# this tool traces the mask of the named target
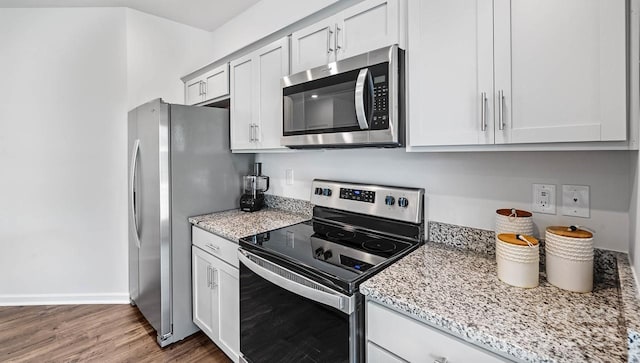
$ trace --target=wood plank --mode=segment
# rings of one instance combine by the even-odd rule
[[[180,342],[161,348],[156,344],[155,332],[142,315],[137,308],[127,305],[60,305],[51,306],[0,307],[0,361],[5,362],[203,362],[226,363],[231,362],[223,352],[200,331]]]

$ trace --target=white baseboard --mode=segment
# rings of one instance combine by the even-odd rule
[[[93,304],[129,304],[129,293],[106,293],[104,294],[37,294],[15,295],[0,295],[0,306],[16,306],[39,305],[70,305]]]

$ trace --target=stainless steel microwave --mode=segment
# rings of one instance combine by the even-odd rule
[[[282,78],[283,104],[283,134],[280,144],[292,148],[320,148],[343,147],[398,147],[404,145],[404,92],[405,88],[404,73],[404,51],[393,45]]]

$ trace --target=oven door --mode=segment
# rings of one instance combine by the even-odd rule
[[[318,147],[380,146],[399,146],[402,142],[400,135],[399,99],[400,89],[399,59],[401,52],[396,46],[392,46],[282,78],[283,94],[283,135],[281,144],[293,148]]]
[[[283,268],[241,248],[237,251],[240,262],[240,350],[242,359],[248,363],[270,362],[357,362],[362,353],[362,312],[360,295],[349,296],[336,292],[301,275]]]

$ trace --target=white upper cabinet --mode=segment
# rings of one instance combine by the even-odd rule
[[[492,110],[489,106],[493,101],[493,69],[492,0],[432,0],[428,1],[412,1],[409,5],[409,19],[408,84],[410,129],[409,136],[409,145],[416,146],[493,144],[494,140]]]
[[[503,105],[496,103],[497,111],[502,107],[504,131],[496,134],[496,143],[576,142],[581,141],[618,141],[626,139],[626,31],[625,12],[626,4],[624,0],[539,0],[535,1],[519,0],[495,0],[495,82],[496,94],[502,91],[504,95]]]
[[[627,136],[626,37],[625,0],[542,0],[538,1],[516,0],[409,0],[408,102],[409,110],[409,147],[493,144],[520,144],[607,141],[625,141]]]
[[[289,39],[285,37],[237,60],[231,62],[231,94],[230,111],[231,133],[231,149],[235,151],[247,151],[285,149],[279,144],[282,136],[282,99],[281,78],[289,73]]]
[[[368,0],[347,9],[340,13],[336,20],[335,30],[337,41],[335,46],[337,59],[342,59],[354,56],[389,45],[400,43],[400,28],[404,22],[400,20],[399,0]]]
[[[256,147],[254,141],[255,137],[254,127],[253,104],[255,98],[254,91],[254,62],[250,55],[231,62],[231,78],[230,87],[231,91],[230,104],[230,143],[231,149],[252,149]]]
[[[291,37],[291,58],[292,66],[291,73],[296,73],[329,63],[335,60],[335,19],[332,17],[301,30],[293,33]]]
[[[283,135],[282,94],[281,78],[289,74],[289,45],[287,37],[255,52],[255,58],[258,78],[257,81],[258,96],[256,104],[256,113],[259,119],[257,131],[260,149],[273,149],[282,148],[280,141]]]
[[[339,13],[292,34],[292,54],[291,73],[296,73],[373,50],[394,44],[398,44],[404,49],[404,22],[402,18],[405,0],[366,0]]]
[[[185,104],[192,105],[223,97],[229,95],[229,64],[226,63],[221,66],[211,70],[199,76],[189,79],[185,81]]]

